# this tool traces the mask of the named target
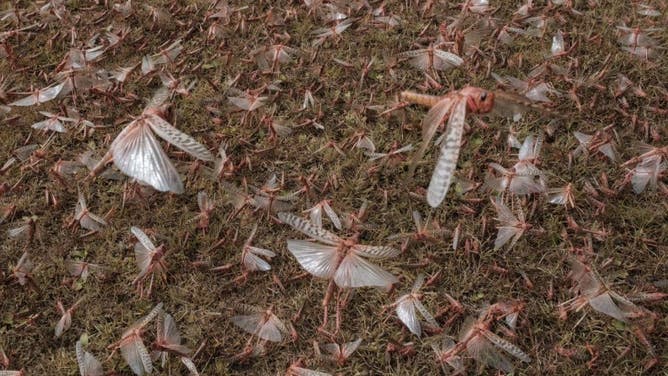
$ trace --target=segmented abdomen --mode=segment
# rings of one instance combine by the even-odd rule
[[[439,101],[444,98],[440,96],[429,95],[423,94],[407,91],[402,91],[400,95],[401,100],[415,104],[422,105],[428,107],[432,107]]]

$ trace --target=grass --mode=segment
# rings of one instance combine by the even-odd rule
[[[569,77],[585,77],[603,70],[602,90],[584,86],[577,91],[581,109],[567,96],[555,98],[556,110],[567,118],[543,147],[542,162],[550,187],[574,183],[578,209],[568,212],[538,196],[518,200],[534,228],[511,249],[494,251],[495,213],[487,193],[479,189],[461,196],[451,191],[441,208],[430,210],[423,197],[437,155],[432,147],[414,178],[409,178],[405,162],[376,168],[360,150],[345,148],[345,158],[326,145],[330,140],[341,146],[360,131],[370,136],[379,151],[420,141],[419,123],[427,111],[414,105],[382,117],[370,105],[392,106],[401,90],[422,91],[423,73],[395,59],[399,53],[436,39],[439,24],[459,15],[458,7],[438,2],[427,13],[411,2],[386,2],[385,11],[402,16],[401,26],[387,30],[374,27],[366,10],[352,12],[358,21],[341,35],[313,48],[311,31],[325,24],[300,2],[230,3],[229,23],[221,22],[224,38],[207,41],[208,1],[151,1],[172,12],[174,22],[157,27],[138,2],[128,19],[102,5],[66,2],[69,17],[6,39],[16,57],[0,60],[0,69],[20,92],[52,83],[53,71],[71,47],[72,29],[77,47],[105,27],[130,27],[128,36],[96,65],[108,69],[140,62],[142,55],[155,53],[177,38],[183,38],[184,52],[168,69],[175,76],[199,79],[190,96],[173,98],[169,120],[214,151],[223,141],[234,164],[245,164],[227,180],[236,185],[260,186],[274,173],[285,182],[282,193],[301,189],[300,177],[313,176],[313,195],[301,195],[293,210],[298,213],[326,197],[339,214],[355,212],[365,200],[371,205],[362,226],[361,239],[368,244],[388,244],[387,236],[414,230],[410,211],[418,210],[451,231],[461,224],[460,248],[452,250],[450,233],[435,243],[411,243],[404,254],[381,264],[402,281],[390,296],[372,289],[356,289],[346,307],[338,342],[364,338],[362,346],[342,368],[313,356],[313,341],[328,342],[318,331],[327,281],[307,278],[289,282],[302,271],[286,248],[286,239],[301,237],[292,229],[248,208],[230,220],[229,193],[207,175],[208,165],[191,174],[192,160],[169,150],[185,180],[186,192],[178,196],[154,192],[122,204],[123,183],[101,179],[85,180],[81,174],[63,187],[47,171],[57,160],[73,160],[86,149],[103,154],[122,126],[140,113],[160,82],[157,76],[141,77],[136,71],[114,95],[128,98],[120,102],[102,94],[84,93],[76,101],[83,117],[108,126],[87,136],[73,130],[57,136],[31,169],[22,162],[0,177],[13,189],[0,196],[0,207],[13,203],[18,209],[11,220],[1,224],[0,262],[6,281],[0,287],[0,345],[11,361],[10,369],[25,368],[27,374],[76,374],[74,344],[83,332],[90,336],[87,350],[104,360],[108,355],[107,346],[118,340],[124,329],[161,301],[174,317],[188,347],[203,347],[194,360],[203,375],[279,374],[300,357],[307,367],[340,374],[379,375],[420,375],[438,370],[430,345],[434,338],[413,338],[394,317],[380,311],[410,286],[418,273],[441,273],[434,286],[425,289],[425,305],[434,312],[448,305],[444,292],[456,297],[472,315],[484,304],[516,298],[526,303],[514,342],[535,360],[530,364],[516,364],[518,374],[639,374],[649,357],[645,348],[625,326],[588,308],[561,321],[556,306],[570,298],[566,257],[593,247],[589,258],[620,292],[657,290],[652,284],[665,279],[668,227],[666,192],[633,193],[629,186],[598,198],[606,207],[598,214],[583,187],[605,173],[612,187],[624,180],[626,169],[595,154],[566,163],[577,142],[571,131],[591,133],[613,125],[621,163],[637,155],[632,146],[637,140],[665,146],[666,119],[649,107],[665,108],[668,67],[664,48],[650,61],[639,60],[618,48],[615,25],[662,28],[655,36],[665,45],[666,4],[655,4],[664,14],[654,19],[637,15],[626,1],[597,5],[575,1],[579,16],[562,7],[544,11],[552,20],[541,37],[519,37],[510,47],[483,40],[477,59],[469,59],[462,68],[440,74],[444,89],[428,91],[435,95],[470,84],[492,89],[496,86],[486,71],[523,78],[546,58],[553,33],[562,29],[574,51],[555,62],[571,67]],[[550,119],[533,112],[517,123],[501,118],[484,118],[486,128],[473,120],[459,159],[460,173],[482,183],[489,161],[508,166],[515,160],[505,141],[511,127],[520,138],[540,131]],[[267,354],[238,364],[228,360],[243,349],[249,336],[231,324],[230,318],[241,303],[268,307],[297,330],[300,339],[269,346]],[[158,282],[150,299],[140,299],[129,284],[137,274],[130,225],[153,231],[156,244],[167,244],[168,282]],[[22,144],[44,143],[50,135],[33,131],[29,126],[40,118],[35,109],[58,112],[73,99],[65,98],[32,108],[14,108],[0,127],[0,163]],[[253,273],[243,286],[231,282],[241,271],[216,274],[208,268],[238,261],[239,251],[255,223],[260,225],[253,244],[276,251],[271,273]],[[262,74],[248,55],[256,48],[279,42],[301,50],[295,62],[280,65],[280,73]],[[82,231],[63,227],[72,218],[78,190],[84,193],[93,213],[112,213],[103,232],[81,239]],[[271,97],[268,105],[249,115],[235,110],[227,103],[226,83],[239,75],[234,87],[244,92],[275,83],[281,90],[262,93]],[[75,257],[104,265],[114,270],[106,280],[92,278],[75,290],[68,282],[64,259]],[[323,131],[305,124],[288,137],[273,142],[259,121],[270,109],[294,127],[312,119],[325,126]],[[642,305],[659,315],[650,337],[662,364],[666,363],[666,301]],[[25,249],[32,255],[38,292],[11,282],[9,274]],[[86,300],[74,314],[72,326],[60,339],[53,339],[57,299],[67,307],[83,296]],[[217,205],[206,233],[196,229],[197,193],[202,189],[215,199]],[[648,93],[643,99],[626,93],[627,109],[612,96],[610,88],[621,72]],[[5,231],[36,215],[40,235],[31,242],[6,238]],[[520,4],[501,0],[494,16],[506,24]],[[567,227],[567,214],[583,227],[607,230],[600,240]],[[26,25],[41,20],[31,2],[17,1]],[[416,353],[406,357],[387,352],[388,345],[412,342]],[[105,370],[131,374],[120,355],[104,362]],[[565,94],[573,87],[560,76],[551,74],[544,78]],[[266,26],[262,20],[269,9],[284,18],[284,26]],[[184,374],[184,367],[173,357],[161,374]],[[316,108],[301,109],[306,89],[313,91]],[[554,352],[555,345],[575,350],[571,359]],[[361,86],[360,73],[372,57],[374,61]],[[590,366],[589,344],[599,352],[599,358]],[[443,331],[456,336],[461,318]],[[45,203],[45,191],[58,201]],[[274,276],[285,284],[282,291],[273,280]],[[220,238],[225,240],[220,247],[209,249]],[[660,374],[661,364],[648,372]],[[86,20],[99,19],[92,27]],[[533,283],[529,288],[522,273]]]

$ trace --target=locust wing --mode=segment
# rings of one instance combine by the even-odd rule
[[[429,110],[422,123],[422,144],[411,160],[410,169],[410,173],[413,174],[417,165],[418,161],[422,159],[431,140],[434,136],[438,127],[451,110],[455,101],[455,99],[451,96],[446,96],[438,102]]]
[[[450,184],[452,180],[452,176],[457,164],[464,127],[467,103],[465,98],[459,97],[450,114],[445,138],[440,148],[440,155],[432,176],[428,189],[427,196],[427,200],[430,206],[434,208],[438,207],[446,196]]]

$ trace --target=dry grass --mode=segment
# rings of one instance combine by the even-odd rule
[[[546,12],[553,18],[543,37],[519,38],[511,47],[482,43],[480,57],[442,75],[446,87],[434,94],[468,85],[495,88],[486,71],[523,78],[548,55],[552,34],[561,29],[575,49],[557,62],[571,66],[571,77],[584,77],[607,68],[602,90],[583,88],[577,91],[582,109],[566,96],[554,99],[565,119],[543,148],[542,162],[551,186],[576,185],[578,209],[569,213],[537,196],[520,200],[534,227],[512,250],[493,251],[495,214],[487,194],[480,189],[463,196],[451,191],[441,208],[430,210],[422,197],[436,156],[432,148],[414,178],[408,177],[405,162],[369,171],[375,165],[358,149],[345,148],[345,158],[329,147],[315,153],[330,140],[341,145],[358,131],[366,132],[380,151],[420,141],[419,124],[426,110],[412,106],[383,117],[369,105],[392,106],[401,90],[416,89],[424,80],[423,74],[406,63],[394,63],[398,53],[412,49],[419,36],[436,38],[439,24],[456,16],[460,9],[437,2],[427,14],[409,2],[387,1],[385,11],[402,16],[401,26],[387,30],[374,27],[366,10],[354,12],[357,22],[339,37],[314,48],[311,31],[324,25],[300,2],[262,2],[258,5],[231,4],[232,14],[220,40],[206,40],[208,1],[151,1],[173,11],[177,23],[155,28],[141,5],[127,20],[102,5],[70,0],[66,6],[72,18],[7,38],[17,57],[0,60],[0,70],[22,91],[51,84],[51,73],[68,51],[73,27],[77,47],[106,25],[130,26],[130,34],[97,65],[104,68],[130,65],[180,37],[186,49],[170,72],[199,80],[190,96],[173,99],[171,122],[215,151],[223,140],[234,163],[251,161],[226,180],[259,186],[274,173],[285,180],[284,193],[301,188],[299,178],[313,174],[314,194],[300,196],[295,213],[327,197],[338,213],[353,213],[365,200],[371,204],[360,237],[370,244],[387,244],[386,236],[412,231],[411,210],[420,210],[451,231],[462,224],[462,246],[452,251],[450,234],[433,244],[411,243],[404,255],[381,264],[402,280],[397,292],[407,290],[418,273],[441,274],[435,285],[426,288],[426,306],[435,311],[447,305],[443,292],[458,299],[472,315],[485,303],[518,298],[526,303],[514,342],[535,360],[529,365],[517,364],[519,374],[639,374],[649,358],[646,349],[624,325],[589,309],[559,321],[556,305],[570,298],[566,257],[585,248],[589,236],[567,228],[567,213],[584,228],[606,229],[607,235],[593,241],[593,261],[621,292],[651,290],[654,282],[667,278],[668,206],[665,193],[648,191],[636,196],[628,186],[600,199],[606,210],[596,214],[582,187],[605,172],[612,186],[624,180],[626,169],[597,155],[576,159],[569,169],[568,154],[577,146],[572,130],[592,133],[612,124],[622,162],[638,154],[631,147],[637,140],[665,146],[666,117],[648,109],[649,105],[665,110],[668,61],[663,48],[651,62],[637,59],[618,48],[615,24],[651,26],[653,20],[635,14],[625,0],[597,6],[576,0],[581,15],[570,15],[564,7]],[[101,154],[125,123],[138,114],[161,81],[134,73],[116,96],[133,94],[134,100],[120,101],[93,92],[78,97],[78,108],[84,117],[111,128],[97,130],[88,138],[73,130],[55,136],[43,159],[30,168],[11,168],[0,180],[14,188],[0,197],[0,205],[15,204],[18,209],[10,222],[1,224],[0,265],[8,280],[0,286],[0,345],[11,361],[11,369],[24,368],[31,376],[76,374],[74,344],[82,333],[89,334],[89,351],[104,360],[110,352],[105,347],[119,339],[123,330],[159,301],[173,315],[189,348],[206,343],[194,360],[203,375],[279,374],[300,357],[306,366],[335,373],[369,375],[424,375],[438,371],[430,346],[433,339],[414,339],[397,320],[380,312],[397,297],[371,289],[355,290],[345,309],[339,341],[364,338],[362,346],[343,368],[314,358],[312,341],[328,342],[317,333],[326,281],[309,278],[288,282],[302,272],[284,243],[299,234],[248,207],[233,219],[221,185],[207,176],[206,167],[190,175],[190,157],[180,158],[177,166],[186,178],[186,193],[178,196],[158,193],[122,204],[123,183],[105,180],[73,180],[63,187],[47,171],[58,159],[71,160],[89,148]],[[486,119],[486,129],[473,125],[460,154],[459,171],[482,183],[488,161],[509,166],[514,157],[504,142],[511,126],[522,140],[528,132],[540,132],[549,120],[532,112],[518,123],[498,118]],[[287,322],[301,309],[301,316],[292,322],[300,339],[269,346],[267,354],[239,364],[228,359],[242,350],[249,337],[228,320],[241,303],[273,308]],[[167,244],[168,283],[158,282],[150,299],[140,299],[129,284],[136,274],[130,227],[154,230],[156,242]],[[256,222],[260,224],[254,245],[275,250],[271,273],[254,273],[243,286],[231,283],[240,270],[218,275],[207,268],[236,261],[242,245]],[[15,108],[7,117],[18,116],[0,126],[0,163],[24,143],[43,143],[49,136],[29,128],[40,116],[31,108]],[[280,73],[262,74],[248,55],[256,48],[279,42],[275,34],[290,34],[285,44],[301,50],[296,62],[280,66]],[[74,212],[78,188],[85,194],[93,213],[113,211],[109,226],[100,233],[81,240],[82,231],[64,228]],[[234,87],[245,91],[274,83],[282,90],[269,92],[269,105],[249,115],[234,110],[226,100],[225,82],[239,75]],[[114,271],[106,280],[91,279],[76,290],[66,283],[63,260],[74,257],[108,266]],[[272,107],[276,116],[296,125],[315,118],[325,129],[302,126],[289,137],[273,141],[259,121]],[[650,337],[662,364],[668,360],[666,302],[642,304],[660,316]],[[26,248],[32,255],[39,292],[10,282],[11,269]],[[625,116],[608,88],[622,72],[648,93],[644,99],[629,95]],[[72,328],[56,340],[52,330],[59,317],[55,304],[58,299],[68,306],[83,296],[86,300],[74,315]],[[196,230],[197,193],[204,189],[217,203],[208,232]],[[7,238],[5,232],[27,216],[37,216],[39,235],[31,243]],[[416,353],[406,358],[385,352],[389,343],[414,342]],[[496,17],[507,23],[519,2],[495,1]],[[104,363],[105,370],[131,374],[118,354]],[[263,20],[272,3],[274,13],[285,18],[285,26],[266,26]],[[300,111],[306,88],[313,92],[317,108]],[[160,374],[184,374],[184,367],[174,358]],[[564,93],[572,86],[554,74],[544,78]],[[58,112],[71,98],[40,105],[38,109]],[[576,350],[577,355],[569,359],[554,352],[555,345]],[[601,352],[591,369],[586,345]],[[666,4],[657,4],[663,13],[654,26],[666,25]],[[372,57],[373,61],[362,86],[359,74]],[[45,204],[45,190],[57,197],[58,205]],[[644,123],[658,136],[654,142],[643,133]],[[462,319],[443,331],[455,335]],[[657,36],[663,44],[668,39],[664,26]],[[283,281],[286,290],[279,289],[271,275]],[[28,2],[18,1],[19,9],[32,9]],[[522,272],[534,283],[531,289],[524,283]],[[226,239],[219,248],[209,249],[220,238]],[[193,261],[204,261],[207,267],[193,267]],[[334,58],[351,63],[349,67],[334,62]]]

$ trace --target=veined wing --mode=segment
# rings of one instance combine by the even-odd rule
[[[638,194],[645,190],[646,186],[650,183],[650,187],[655,188],[657,185],[658,178],[662,171],[668,168],[667,164],[661,162],[661,157],[654,156],[642,160],[632,171],[632,175],[631,180],[633,189],[636,194]]]
[[[147,235],[139,228],[135,226],[131,226],[131,231],[139,241],[146,249],[151,250],[155,249],[156,247],[155,246]]]
[[[435,319],[422,303],[420,300],[415,300],[415,307],[420,313],[427,323],[435,328],[439,328],[439,326]]]
[[[481,331],[484,336],[496,346],[500,348],[509,354],[525,362],[530,363],[532,359],[518,347],[502,338],[492,332],[487,330]]]
[[[317,277],[326,279],[331,278],[336,270],[338,259],[337,248],[332,246],[324,245],[309,241],[301,240],[288,240],[287,245],[288,249],[293,255],[305,270]]]
[[[62,315],[55,328],[55,336],[56,338],[60,337],[63,333],[65,331],[69,329],[71,325],[72,319],[71,315],[71,311],[68,310]]]
[[[161,302],[156,305],[148,314],[134,323],[123,333],[122,337],[126,337],[131,334],[134,329],[141,328],[145,326],[151,321],[162,311],[163,303]]]
[[[9,104],[9,106],[29,106],[42,103],[47,102],[57,97],[61,92],[65,84],[61,82],[60,84],[42,89],[38,90],[36,93],[18,100]]]
[[[192,376],[199,376],[199,373],[194,363],[190,358],[181,356],[180,359],[181,361],[184,365],[189,371],[191,375]]]
[[[103,376],[103,371],[101,363],[91,354],[83,350],[81,342],[77,340],[76,345],[76,356],[81,376]]]
[[[91,212],[87,212],[84,216],[81,217],[80,222],[81,226],[86,229],[93,231],[101,231],[102,227],[108,225],[105,219]]]
[[[257,334],[261,338],[269,341],[276,342],[280,342],[283,338],[283,333],[288,332],[282,321],[272,313],[267,321],[262,326]]]
[[[341,262],[334,276],[335,283],[340,287],[348,288],[365,287],[377,287],[388,288],[399,280],[396,277],[378,266],[367,261],[353,252],[350,252]]]
[[[476,360],[484,364],[495,368],[501,370],[506,373],[510,373],[514,371],[514,367],[510,360],[498,351],[491,342],[488,341],[485,337],[478,333],[468,341],[466,345],[468,354]]]
[[[353,251],[359,255],[370,258],[385,258],[394,257],[400,254],[400,250],[392,247],[386,246],[380,246],[358,245],[354,245],[352,248]]]
[[[264,249],[250,246],[245,250],[242,261],[247,270],[254,271],[267,271],[271,269],[271,265],[265,260],[257,255],[261,255],[270,259],[275,256],[275,253],[271,251]]]
[[[162,317],[162,320],[158,320],[158,329],[159,337],[166,343],[168,348],[173,351],[178,353],[179,355],[186,356],[191,352],[190,349],[182,345],[181,344],[181,337],[177,327],[174,318],[169,314],[165,313]]]
[[[535,136],[531,134],[526,137],[526,138],[520,148],[518,154],[518,158],[520,161],[525,160],[530,160],[534,159],[538,157],[542,146],[543,139],[542,135]]]
[[[502,226],[498,228],[498,232],[496,240],[495,239],[494,249],[497,250],[503,247],[509,240],[515,236],[517,236],[521,229],[513,226]],[[511,242],[511,248],[512,246],[515,241]]]
[[[542,113],[548,112],[553,115],[558,116],[558,115],[541,106],[525,96],[509,92],[496,90],[498,91],[494,91],[495,99],[495,104],[492,112],[497,115],[510,118],[515,118],[520,116],[527,112],[532,108],[537,110]]]
[[[341,238],[334,234],[326,230],[319,228],[310,222],[289,212],[279,212],[278,217],[281,221],[290,225],[296,230],[301,232],[306,235],[322,242],[333,246],[337,245],[341,240]]]
[[[114,164],[125,174],[150,185],[157,190],[165,192],[183,193],[184,189],[182,182],[175,168],[163,150],[149,127],[141,120],[137,120],[128,125],[116,138],[111,146]]]
[[[186,152],[194,157],[204,161],[213,161],[214,159],[213,155],[205,147],[190,136],[182,132],[173,126],[158,115],[151,114],[146,116],[146,122],[156,134],[171,144]]]
[[[249,315],[243,315],[233,316],[231,319],[232,322],[240,328],[248,333],[255,335],[259,332],[262,327],[263,323],[263,313],[256,313]]]
[[[627,322],[628,321],[623,313],[615,303],[607,292],[606,292],[588,300],[589,304],[594,310],[614,318],[623,322]]]
[[[422,159],[431,140],[434,136],[439,125],[441,124],[452,108],[456,98],[452,96],[446,96],[438,102],[429,110],[422,123],[422,144],[411,160],[410,169],[410,173],[413,174],[418,161]]]
[[[292,376],[332,376],[332,374],[324,372],[317,371],[300,367],[295,366],[291,366],[288,370],[288,371],[287,375]]]
[[[362,341],[362,338],[360,338],[354,341],[345,343],[341,345],[341,352],[344,357],[347,358],[358,348]]]
[[[433,69],[438,70],[446,70],[460,65],[464,62],[462,58],[452,53],[438,49],[434,49]]]
[[[150,356],[140,337],[136,336],[129,340],[120,347],[121,353],[123,357],[134,373],[139,376],[146,374],[150,374],[152,371],[152,364]]]
[[[410,64],[415,67],[421,70],[428,70],[431,64],[431,59],[429,55],[429,51],[426,49],[419,49],[417,50],[407,51],[403,52],[398,55],[401,58],[410,58]]]
[[[602,283],[593,272],[593,270],[586,265],[575,258],[571,256],[570,263],[572,268],[571,277],[577,284],[577,287],[581,294],[586,295],[594,295],[601,289]]]
[[[434,170],[427,192],[427,200],[430,206],[434,208],[438,207],[446,196],[458,159],[464,128],[467,104],[466,99],[460,96],[453,108],[451,112],[447,127],[445,139],[441,146],[439,159]]]
[[[329,218],[334,226],[336,228],[340,230],[342,227],[341,221],[336,213],[327,202],[326,200],[323,204],[323,208],[326,214]]]
[[[400,302],[396,305],[396,312],[398,317],[403,324],[414,334],[419,337],[421,336],[421,325],[416,313],[415,300],[411,295],[406,295],[399,298]]]

